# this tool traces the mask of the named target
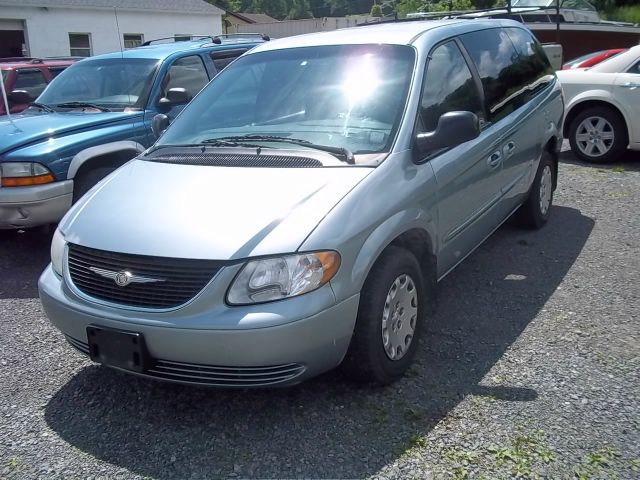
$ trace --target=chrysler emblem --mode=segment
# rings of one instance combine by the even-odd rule
[[[103,277],[111,279],[120,287],[124,287],[132,283],[142,283],[140,284],[149,283],[164,282],[165,279],[156,278],[137,275],[125,270],[117,272],[96,267],[89,267],[89,270]]]

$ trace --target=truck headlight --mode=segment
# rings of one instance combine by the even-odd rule
[[[40,185],[53,182],[55,179],[51,171],[39,163],[29,162],[2,162],[0,165],[0,181],[2,187],[14,187]]]
[[[62,276],[62,272],[63,258],[66,242],[62,233],[57,228],[53,236],[51,247],[51,261],[53,270],[59,275]]]
[[[227,303],[234,305],[242,305],[268,302],[293,297],[316,290],[331,280],[335,275],[340,265],[340,257],[338,253],[333,251],[316,252],[281,256],[261,259],[250,261],[244,266],[233,282],[227,294]]]

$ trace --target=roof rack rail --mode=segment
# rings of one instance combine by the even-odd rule
[[[51,57],[8,57],[0,58],[0,63],[20,63],[41,64],[47,61],[55,61],[76,60],[80,60],[86,57],[72,56],[55,56]]]
[[[177,43],[180,42],[190,42],[197,41],[203,39],[209,39],[213,42],[216,36],[210,35],[179,35],[177,36],[167,37],[163,37],[146,41],[141,44],[141,46],[148,46],[154,44],[152,43],[168,40],[172,40]],[[183,38],[188,36],[191,40],[177,40],[177,38]]]
[[[532,12],[538,12],[543,10],[550,11],[556,11],[555,7],[541,7],[537,6],[531,7],[511,7],[511,12],[509,12],[508,7],[504,7],[496,7],[484,9],[457,10],[433,12],[421,12],[409,13],[406,18],[396,18],[392,17],[388,18],[383,17],[378,21],[358,24],[357,26],[363,26],[381,23],[389,23],[419,21],[445,19],[466,19],[489,18],[495,15],[504,17],[515,17]]]
[[[214,36],[220,39],[234,39],[245,38],[252,39],[257,37],[264,41],[270,41],[270,37],[263,33],[235,33],[233,34],[222,34]]]
[[[33,57],[2,57],[4,58],[0,58],[0,62],[3,63],[10,63],[21,62],[30,61],[36,59]]]

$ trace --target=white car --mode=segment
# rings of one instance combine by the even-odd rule
[[[616,160],[625,149],[640,150],[640,44],[589,69],[557,71],[557,75],[562,85],[565,99],[565,117],[563,129],[564,137],[569,139],[573,151],[578,158],[590,162],[604,162]]]

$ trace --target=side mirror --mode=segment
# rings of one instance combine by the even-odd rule
[[[455,111],[448,112],[440,116],[436,129],[432,132],[418,134],[416,138],[416,143],[419,149],[424,153],[436,150],[455,146],[461,144],[478,137],[480,132],[479,120],[476,114],[468,111]]]
[[[188,103],[192,98],[185,88],[179,88],[178,87],[169,89],[165,96],[158,101],[161,106],[166,106],[170,107],[175,105],[179,105]]]
[[[170,120],[168,116],[163,114],[158,114],[153,117],[151,127],[154,134],[158,139],[168,127],[170,123]]]
[[[7,95],[7,99],[14,104],[22,105],[23,104],[28,104],[34,100],[32,96],[28,92],[24,90],[14,90]]]

